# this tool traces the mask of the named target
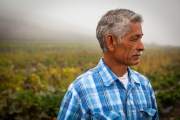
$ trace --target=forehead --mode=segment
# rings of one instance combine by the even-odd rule
[[[142,36],[143,35],[142,26],[141,28],[141,23],[137,22],[133,23],[132,23],[130,32],[126,35],[129,36],[137,36],[135,35]]]

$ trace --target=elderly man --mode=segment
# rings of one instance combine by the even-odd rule
[[[127,9],[116,9],[109,11],[102,17],[98,23],[96,31],[96,35],[102,49],[104,56],[100,60],[97,66],[91,69],[85,73],[81,75],[70,85],[66,94],[61,104],[59,113],[57,119],[60,120],[101,120],[158,120],[158,112],[154,92],[149,81],[146,77],[135,71],[131,70],[129,66],[138,64],[140,56],[145,49],[141,39],[143,35],[142,26],[141,28],[142,19],[141,15]]]

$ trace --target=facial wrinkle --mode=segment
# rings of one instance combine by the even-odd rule
[[[127,64],[128,62],[128,57],[131,49],[129,49],[127,56]]]

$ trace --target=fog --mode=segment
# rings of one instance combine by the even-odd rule
[[[77,1],[69,0],[7,0],[0,0],[0,40],[19,40],[17,39],[26,40],[50,40],[73,41],[80,40],[90,42],[97,41],[95,32],[97,24],[102,15],[106,12],[111,9],[122,8],[127,8],[132,10],[142,15],[144,19],[143,26],[142,25],[144,34],[143,39],[144,43],[151,43],[161,45],[180,46],[179,40],[180,36],[179,32],[180,30],[180,13],[179,15],[180,7],[180,1],[176,0],[171,1],[169,0],[157,0],[159,1],[153,0],[149,1],[135,0],[137,1],[131,0],[126,1],[124,0],[75,0]]]

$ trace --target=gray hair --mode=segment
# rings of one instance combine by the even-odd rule
[[[114,9],[116,10],[111,10],[109,11],[103,16],[102,17],[98,23],[96,30],[96,36],[100,44],[100,46],[104,53],[106,50],[105,38],[108,34],[112,34],[117,39],[119,44],[122,40],[122,39],[130,30],[131,24],[134,22],[138,22],[142,23],[143,20],[141,15],[138,14],[128,9]]]

